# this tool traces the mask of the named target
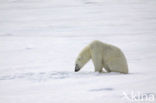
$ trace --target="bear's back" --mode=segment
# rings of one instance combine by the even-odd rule
[[[120,50],[121,49],[115,46],[110,44],[104,43],[98,40],[93,40],[95,41],[91,42],[90,46],[89,44],[91,51],[96,51],[96,53],[101,53],[109,56],[112,55],[112,56],[115,55],[121,55],[122,53],[122,51]]]
[[[97,47],[109,49],[113,49],[120,50],[119,48],[115,46],[110,44],[104,43],[98,40],[94,40],[94,41],[90,43],[90,47],[94,47],[97,48]]]

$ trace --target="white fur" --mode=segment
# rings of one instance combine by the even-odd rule
[[[81,68],[91,59],[92,59],[95,69],[96,72],[103,72],[103,68],[108,72],[118,72],[127,74],[128,72],[128,67],[126,59],[124,55],[120,49],[112,45],[100,42],[101,41],[94,40],[96,41],[94,41],[82,50],[80,54],[79,53],[78,57],[76,61],[76,64]]]

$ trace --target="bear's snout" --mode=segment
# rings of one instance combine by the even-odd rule
[[[77,63],[75,67],[75,72],[77,72],[81,69],[80,68]]]

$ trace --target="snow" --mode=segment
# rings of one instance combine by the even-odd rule
[[[64,0],[0,0],[0,103],[58,103],[129,103],[133,102],[140,103],[156,103],[156,68],[156,23],[156,0]],[[100,74],[94,72],[94,67],[91,61],[78,73],[74,73],[74,62],[79,52],[88,44],[94,40],[98,40],[115,45],[122,49],[128,61],[129,69],[130,74],[110,73]],[[133,97],[131,95],[134,91],[136,99],[140,97],[137,93],[141,93],[149,98],[151,93],[154,97],[154,101],[150,101],[143,97],[144,101],[132,101]],[[127,99],[124,95],[125,92],[132,100]]]

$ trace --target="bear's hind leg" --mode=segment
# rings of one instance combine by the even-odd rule
[[[121,59],[117,59],[110,62],[112,63],[109,63],[109,67],[112,73],[113,72],[118,72],[126,74],[128,73],[128,67],[126,62]]]

